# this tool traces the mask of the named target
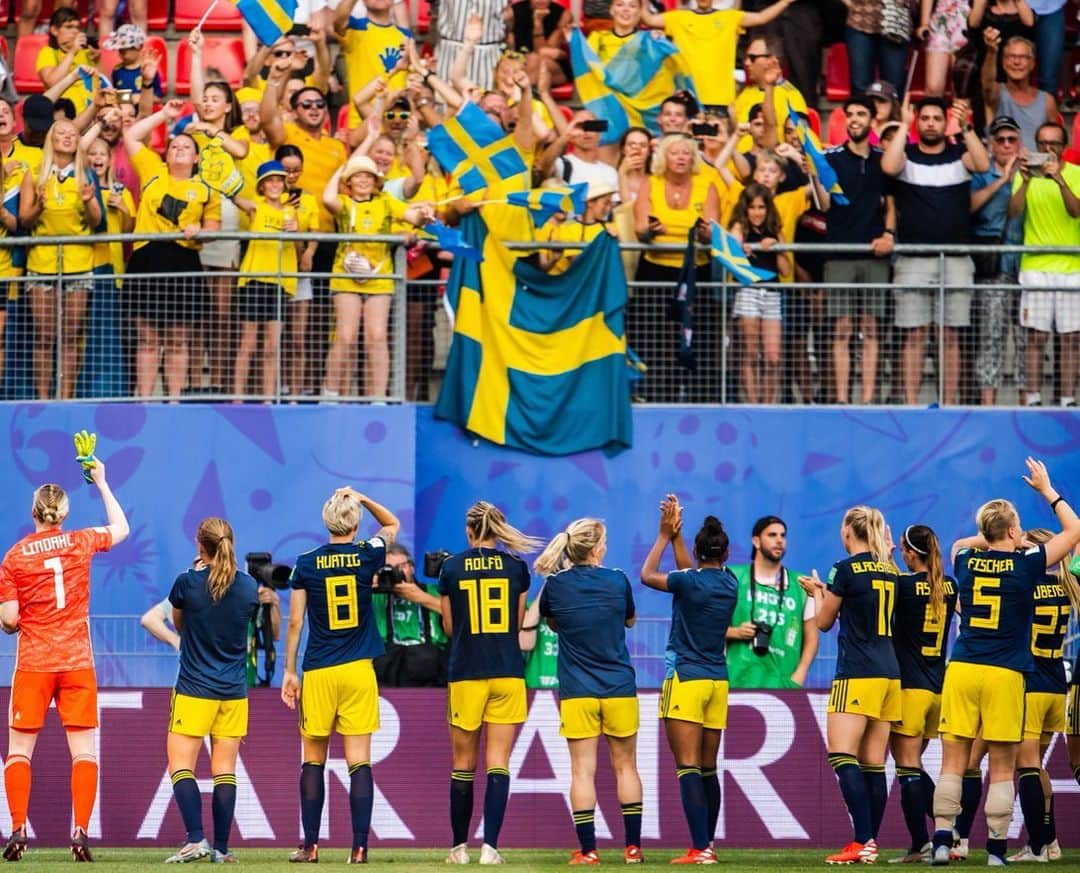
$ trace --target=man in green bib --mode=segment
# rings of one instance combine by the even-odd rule
[[[798,573],[783,567],[782,561],[786,551],[786,523],[776,515],[769,515],[758,519],[753,526],[751,562],[746,565],[728,565],[739,583],[738,599],[727,636],[727,661],[730,688],[794,688],[802,686],[818,649],[818,632],[815,621],[815,604],[798,583]]]

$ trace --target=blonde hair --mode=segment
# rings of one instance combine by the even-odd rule
[[[875,560],[881,563],[892,564],[892,560],[886,540],[885,520],[879,509],[863,505],[859,505],[849,509],[845,514],[842,525],[849,527],[855,537],[867,543],[869,551]]]
[[[1055,575],[1064,588],[1073,610],[1074,616],[1080,619],[1080,581],[1074,573],[1068,568],[1071,562],[1070,556],[1066,555],[1059,564]],[[1035,528],[1026,532],[1025,536],[1029,541],[1040,544],[1048,543],[1055,535],[1051,530],[1043,528]]]
[[[237,564],[233,532],[228,522],[220,518],[210,517],[202,520],[196,534],[196,541],[203,549],[210,560],[209,565],[208,588],[212,602],[219,602],[228,591],[236,578]]]
[[[47,483],[40,486],[34,493],[32,511],[33,517],[41,523],[47,525],[58,525],[66,518],[69,512],[69,498],[61,486],[51,483]]]
[[[567,568],[585,563],[594,549],[604,541],[606,534],[605,526],[600,520],[592,518],[582,518],[572,522],[562,531],[555,535],[535,562],[534,567],[536,572],[546,576]]]
[[[358,529],[363,512],[359,502],[344,492],[334,494],[325,502],[322,512],[322,519],[329,533],[333,536],[348,536]]]
[[[111,187],[116,180],[113,164],[113,150],[110,144],[103,138],[99,136],[86,147],[87,163],[89,163],[89,149],[100,143],[104,146],[109,156],[109,163],[106,170],[104,185]]]
[[[696,175],[700,170],[702,162],[701,154],[696,141],[682,134],[669,134],[660,138],[653,153],[651,165],[653,176],[664,176],[667,169],[667,154],[671,147],[677,143],[685,144],[690,148],[692,155],[691,174]]]
[[[908,526],[902,536],[902,542],[911,551],[916,553],[926,565],[926,575],[931,589],[929,605],[931,614],[935,621],[940,621],[944,616],[944,582],[943,559],[939,541],[934,531],[926,525],[917,524]]]
[[[988,543],[999,541],[1006,537],[1010,526],[1019,526],[1019,516],[1014,506],[1010,501],[998,498],[984,503],[978,510],[976,516],[976,523],[979,532]]]
[[[504,546],[509,551],[516,554],[524,554],[536,551],[543,545],[542,540],[528,536],[509,524],[503,512],[493,504],[487,501],[481,500],[473,504],[466,513],[466,525],[476,541],[481,542],[493,539]]]
[[[62,119],[53,123],[47,134],[42,152],[42,160],[38,176],[38,187],[45,186],[56,169],[55,164],[55,151],[53,138],[57,125],[66,124],[74,126],[73,121]],[[85,185],[87,180],[85,154],[78,139],[79,133],[75,127],[77,137],[74,158],[74,177],[80,186]]]

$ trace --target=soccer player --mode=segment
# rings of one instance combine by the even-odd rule
[[[727,723],[728,681],[724,641],[736,604],[738,584],[733,574],[724,566],[729,552],[729,537],[716,517],[707,515],[694,541],[695,570],[681,534],[682,510],[676,497],[670,494],[662,502],[658,535],[644,562],[640,576],[646,586],[672,594],[672,623],[667,648],[667,673],[663,684],[659,710],[676,766],[682,801],[692,843],[686,854],[671,861],[676,864],[716,864],[712,840],[719,813],[720,793],[716,764],[722,733]],[[670,542],[678,569],[669,573],[659,571],[659,561]]]
[[[246,676],[248,627],[259,607],[258,586],[254,579],[238,570],[233,530],[225,519],[210,517],[201,521],[195,536],[198,553],[196,565],[177,576],[168,598],[172,608],[172,620],[180,635],[180,664],[171,706],[167,744],[168,763],[174,797],[187,833],[185,845],[165,863],[185,863],[208,857],[215,863],[236,863],[227,846],[236,802],[236,763],[241,740],[247,734],[248,712]],[[213,848],[205,838],[202,820],[202,796],[193,771],[207,734],[211,742]]]
[[[540,612],[559,639],[558,667],[561,733],[567,740],[571,764],[570,796],[580,849],[572,854],[570,865],[599,865],[594,822],[596,799],[595,774],[600,733],[605,734],[625,828],[624,861],[629,864],[641,863],[642,786],[636,763],[636,746],[639,717],[635,675],[625,640],[625,630],[635,624],[635,607],[630,582],[622,571],[601,566],[607,547],[605,525],[596,519],[583,518],[575,521],[554,537],[534,564],[535,571],[548,577],[540,598]]]
[[[451,636],[449,668],[448,705],[452,759],[450,810],[453,845],[446,863],[468,864],[468,840],[473,803],[473,784],[482,726],[486,724],[485,737],[487,780],[484,802],[484,835],[479,864],[504,864],[497,845],[509,794],[509,758],[516,725],[526,721],[526,698],[523,661],[519,642],[530,579],[528,567],[518,555],[535,551],[542,544],[511,526],[500,509],[487,501],[477,501],[466,513],[466,537],[470,548],[446,559],[439,576],[443,627]]]
[[[55,700],[72,759],[71,783],[74,829],[70,848],[75,861],[91,861],[87,831],[96,796],[98,772],[96,755],[97,691],[89,627],[90,567],[93,556],[125,540],[129,532],[128,520],[106,481],[104,464],[97,460],[88,472],[101,495],[108,522],[106,526],[72,531],[61,530],[69,511],[69,497],[58,484],[43,484],[34,493],[32,511],[34,530],[9,549],[0,567],[0,622],[5,633],[18,633],[16,661],[9,707],[8,751],[4,771],[4,783],[13,830],[2,855],[6,860],[18,861],[27,849],[26,822],[31,783],[31,758],[50,703]]]
[[[884,764],[891,724],[901,720],[901,688],[899,667],[892,642],[894,612],[898,581],[884,518],[879,510],[866,506],[854,506],[844,516],[839,536],[849,557],[835,563],[825,584],[814,573],[812,578],[800,577],[800,583],[815,597],[818,629],[827,632],[840,619],[837,666],[827,710],[827,758],[836,775],[853,825],[853,839],[841,851],[826,858],[828,864],[874,863],[878,855],[876,837],[888,798]]]
[[[942,685],[946,666],[945,647],[956,606],[957,594],[954,580],[944,575],[941,548],[935,532],[925,525],[915,524],[905,530],[900,541],[900,553],[910,573],[899,574],[893,631],[893,644],[900,670],[901,690],[901,720],[892,724],[891,745],[901,790],[901,806],[911,839],[907,853],[900,859],[900,863],[917,863],[928,859],[931,851],[925,818],[932,812],[933,782],[922,768],[922,753],[929,739],[937,737]]]
[[[293,863],[317,863],[320,821],[325,797],[325,768],[331,731],[336,730],[342,737],[350,781],[350,811],[353,836],[349,863],[366,863],[374,790],[370,761],[371,736],[379,727],[378,688],[372,661],[385,651],[371,607],[374,574],[385,564],[387,546],[395,542],[401,523],[390,510],[350,487],[339,488],[323,506],[322,517],[330,535],[329,543],[299,556],[289,581],[292,589],[286,643],[286,663],[280,696],[290,709],[298,709],[303,749],[300,788],[303,845],[289,857]],[[368,510],[380,526],[375,536],[366,541],[356,541],[364,509]],[[306,618],[309,628],[304,660],[303,687],[297,673],[297,653]]]
[[[1016,508],[1008,500],[996,499],[983,504],[975,515],[979,534],[955,542],[952,551],[960,605],[960,631],[945,674],[941,708],[942,766],[934,797],[935,829],[933,863],[940,866],[949,862],[953,822],[961,808],[962,781],[974,738],[980,734],[989,747],[989,784],[984,807],[988,828],[988,864],[1004,865],[1007,836],[1014,800],[1013,772],[1024,726],[1024,674],[1034,670],[1031,648],[1034,589],[1042,580],[1047,568],[1065,558],[1080,540],[1080,519],[1053,487],[1044,464],[1028,457],[1025,482],[1049,502],[1063,528],[1046,543],[1028,547]]]
[[[1078,651],[1071,675],[1071,681],[1068,692],[1067,717],[1065,730],[1069,760],[1075,781],[1080,785],[1080,651]],[[1069,586],[1069,593],[1074,615],[1080,618],[1080,594],[1074,586]],[[1074,577],[1080,574],[1080,558],[1074,557],[1069,568],[1070,572]]]

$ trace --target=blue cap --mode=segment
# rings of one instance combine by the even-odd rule
[[[285,177],[286,171],[282,163],[276,160],[272,160],[261,163],[258,167],[256,182],[260,182],[267,178],[274,176],[280,176]]]

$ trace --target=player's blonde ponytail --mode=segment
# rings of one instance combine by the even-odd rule
[[[878,509],[863,505],[859,505],[849,509],[844,516],[843,524],[849,527],[856,538],[866,543],[869,551],[875,561],[889,565],[893,564],[887,540],[886,529],[884,517]]]
[[[569,567],[586,563],[592,553],[605,539],[606,530],[601,520],[590,518],[582,518],[572,522],[552,539],[534,563],[534,568],[537,573],[547,576]]]
[[[42,524],[51,526],[60,524],[67,516],[69,512],[69,500],[64,490],[58,484],[47,483],[40,486],[34,493],[32,512],[33,517]]]
[[[983,504],[976,513],[976,522],[979,532],[988,543],[998,542],[1007,538],[1009,526],[1019,526],[1019,516],[1014,506],[1010,501],[1003,499],[994,499]]]
[[[538,550],[543,544],[542,540],[528,536],[509,524],[505,516],[499,508],[487,501],[481,500],[471,506],[466,515],[466,524],[476,542],[481,543],[493,540],[501,544],[509,551],[516,554],[526,554]]]
[[[936,622],[940,622],[944,617],[944,575],[942,554],[939,541],[934,531],[926,525],[916,524],[908,527],[904,532],[902,539],[907,548],[917,554],[926,566],[927,579],[931,588],[929,605],[931,614]]]
[[[212,602],[218,602],[224,597],[235,580],[237,565],[233,532],[228,522],[220,518],[210,517],[201,521],[195,538],[210,560],[209,567],[208,588]]]
[[[1070,601],[1074,615],[1080,617],[1080,582],[1070,568],[1071,558],[1067,555],[1058,565],[1056,575]],[[1048,543],[1055,535],[1051,530],[1043,528],[1036,528],[1025,532],[1025,538],[1032,543],[1041,544]]]

